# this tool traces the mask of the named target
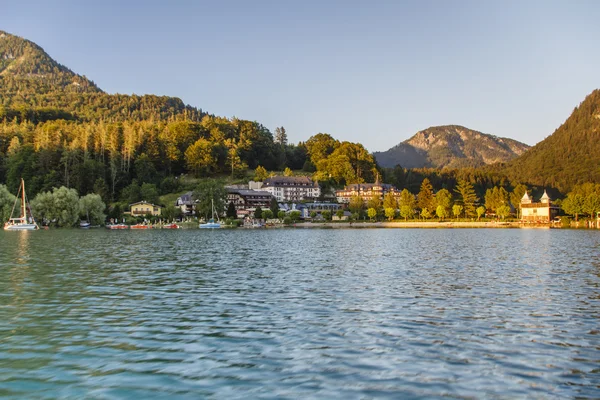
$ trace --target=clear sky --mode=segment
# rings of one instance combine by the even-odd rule
[[[513,138],[533,145],[552,133],[593,89],[600,87],[600,1],[354,1],[259,1],[20,1],[3,2],[0,12],[0,29],[30,39],[44,48],[56,61],[93,80],[106,92],[179,96],[184,102],[216,115],[256,120],[274,132],[277,126],[285,126],[290,142],[302,141],[321,131],[339,139],[363,143],[371,151],[385,150],[431,125],[458,124],[487,133]]]

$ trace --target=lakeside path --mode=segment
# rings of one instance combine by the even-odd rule
[[[479,222],[475,221],[471,222],[463,221],[458,222],[448,221],[441,222],[425,221],[411,221],[409,222],[395,221],[393,222],[354,222],[350,223],[344,222],[320,222],[316,223],[308,222],[298,223],[294,225],[297,228],[516,228],[524,226],[516,222]],[[544,228],[548,228],[548,225],[539,225],[536,227]],[[525,227],[534,227],[532,224]]]

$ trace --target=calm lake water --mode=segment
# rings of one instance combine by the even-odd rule
[[[409,398],[432,397],[469,398],[600,398],[600,231],[515,229],[277,229],[273,230],[206,230],[150,231],[64,230],[0,233],[0,396],[19,398],[322,398]]]

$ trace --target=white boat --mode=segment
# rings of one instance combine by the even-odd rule
[[[211,200],[212,212],[212,217],[208,222],[199,224],[199,228],[204,229],[208,228],[210,229],[219,228],[221,227],[221,223],[218,219],[218,215],[215,210],[214,206],[214,202],[212,198]],[[215,223],[215,216],[217,220],[216,221]]]
[[[28,204],[26,200],[25,187],[23,178],[21,180],[21,184],[16,198],[15,203],[11,212],[11,218],[6,222],[4,226],[4,230],[35,230],[40,229],[30,212],[28,218],[27,208],[28,210]],[[14,211],[19,200],[21,202],[20,206],[21,210],[20,215],[21,216],[13,218]]]

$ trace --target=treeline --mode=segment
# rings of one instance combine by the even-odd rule
[[[81,218],[95,225],[100,225],[105,223],[106,215],[104,214],[106,206],[99,195],[93,193],[80,197],[75,189],[71,189],[64,187],[55,188],[51,191],[38,193],[31,202],[31,211],[37,222],[46,225],[61,227],[71,227],[77,225]],[[8,190],[5,185],[0,185],[0,217],[3,222],[7,221],[11,216],[20,215],[20,202],[15,202],[16,198]]]
[[[459,179],[455,187],[451,189],[442,188],[436,191],[429,179],[424,177],[417,192],[412,192],[405,187],[401,192],[399,198],[389,191],[383,199],[371,198],[366,201],[358,195],[351,198],[348,207],[352,214],[353,219],[359,219],[367,217],[371,219],[380,219],[384,217],[391,220],[401,216],[404,220],[415,218],[425,219],[436,218],[443,220],[449,217],[460,218],[480,218],[484,215],[491,214],[500,218],[506,218],[514,211],[519,209],[520,201],[527,189],[524,185],[516,185],[510,192],[502,187],[495,186],[487,189],[484,196],[478,196],[472,183],[466,180]]]

